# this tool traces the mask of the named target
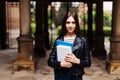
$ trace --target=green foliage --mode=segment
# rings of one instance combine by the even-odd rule
[[[56,27],[62,24],[63,23],[63,19],[66,13],[66,9],[63,7],[61,7],[58,12],[57,11],[54,17],[54,20]]]
[[[73,7],[71,6],[69,10],[69,11],[77,13],[78,12],[78,8],[77,7]]]
[[[82,20],[86,25],[88,21],[88,17],[87,14],[84,14],[82,17]]]
[[[57,33],[56,31],[57,35],[59,35],[62,27],[60,24],[57,28]]]
[[[31,25],[31,33],[33,38],[36,30],[35,26],[36,28],[36,26],[35,22],[32,22]]]
[[[110,36],[111,34],[111,32],[112,28],[108,26],[103,26],[103,32],[104,36]],[[95,26],[93,26],[93,32],[95,35]]]
[[[108,26],[104,26],[103,28],[103,32],[104,36],[110,36],[111,34],[111,32],[112,28]],[[87,26],[83,26],[85,27],[81,26],[80,29],[82,33],[87,33]],[[96,28],[95,23],[92,28],[94,35],[95,33],[95,26]]]
[[[110,13],[106,12],[104,12],[103,19],[104,23],[102,24],[105,26],[111,26],[112,18]]]
[[[92,15],[93,19],[92,17],[93,23],[94,25],[95,23],[95,18],[96,14],[95,10],[92,11]]]
[[[104,26],[103,29],[104,36],[110,36],[111,34],[111,30],[112,28],[108,26]]]

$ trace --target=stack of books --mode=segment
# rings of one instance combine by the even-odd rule
[[[72,45],[73,47],[72,43],[67,42],[59,40],[56,41],[57,47],[57,60],[59,61],[63,61],[65,57],[67,54],[71,54],[72,52]]]

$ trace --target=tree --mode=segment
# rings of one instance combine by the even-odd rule
[[[103,19],[104,22],[103,23],[104,26],[109,26],[110,28],[111,24],[112,18],[110,13],[106,12],[104,12]]]

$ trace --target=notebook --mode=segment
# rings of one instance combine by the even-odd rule
[[[72,51],[72,43],[67,42],[59,40],[56,41],[57,47],[57,60],[61,62],[62,61],[63,61],[65,57],[69,52],[71,55]]]

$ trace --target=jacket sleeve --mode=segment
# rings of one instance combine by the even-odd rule
[[[90,67],[91,66],[91,62],[90,55],[89,46],[86,38],[85,38],[83,39],[82,40],[83,45],[82,56],[81,54],[82,58],[80,60],[80,66],[85,67]]]
[[[57,61],[56,52],[56,40],[53,46],[52,50],[49,56],[48,61],[47,60],[48,66],[49,66],[53,68],[60,68],[60,63],[61,62]]]

